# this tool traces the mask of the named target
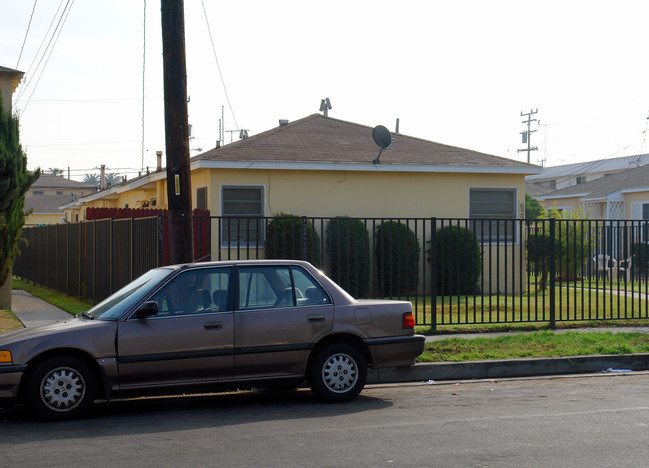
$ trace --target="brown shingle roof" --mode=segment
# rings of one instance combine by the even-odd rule
[[[33,189],[55,188],[76,189],[86,191],[91,191],[95,188],[93,184],[88,184],[68,179],[63,177],[45,173],[41,173],[39,177],[30,188]]]
[[[192,160],[276,162],[309,163],[358,163],[371,165],[371,161],[377,157],[380,148],[373,141],[371,127],[314,114],[304,118],[219,148],[213,149],[196,156]],[[538,166],[470,150],[442,144],[400,134],[392,134],[394,141],[393,146],[383,152],[380,158],[382,165],[409,165],[506,167],[529,168],[531,173],[536,173],[540,170]]]

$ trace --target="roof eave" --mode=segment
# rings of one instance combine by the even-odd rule
[[[323,163],[276,161],[230,161],[201,159],[192,161],[191,170],[203,168],[228,169],[277,170],[341,171],[372,172],[407,172],[430,173],[479,173],[502,174],[518,174],[522,175],[539,172],[541,168],[537,169],[527,166],[483,166],[435,165],[413,164],[381,164],[359,163]]]

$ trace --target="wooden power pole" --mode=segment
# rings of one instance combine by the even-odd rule
[[[163,39],[164,95],[168,206],[170,260],[172,264],[193,262],[193,250],[190,167],[189,162],[189,133],[188,124],[186,66],[183,0],[161,0],[162,35]]]

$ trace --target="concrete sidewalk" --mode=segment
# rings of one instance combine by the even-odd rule
[[[458,362],[419,363],[411,367],[369,370],[367,384],[374,384],[412,382],[433,382],[441,380],[463,380],[586,373],[601,372],[644,371],[649,370],[649,354],[635,354],[631,355],[616,355],[557,358],[543,358]],[[22,290],[12,290],[12,310],[21,322],[28,328],[57,321],[71,320],[72,315]],[[555,330],[556,334],[571,331],[597,331],[649,333],[649,327],[608,327]],[[450,338],[488,338],[512,334],[512,332],[438,335],[427,336],[427,342]]]
[[[12,290],[12,310],[18,319],[23,323],[25,327],[32,327],[58,321],[70,320],[73,316],[67,312],[23,290]]]

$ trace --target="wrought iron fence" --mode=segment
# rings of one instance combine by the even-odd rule
[[[434,327],[451,325],[538,322],[643,319],[649,318],[649,222],[621,220],[554,220],[417,218],[227,217],[194,216],[195,257],[203,261],[274,258],[296,258],[311,261],[357,298],[389,298],[412,301],[417,323]],[[168,244],[164,216],[96,221],[24,229],[26,241],[14,267],[14,274],[71,295],[100,300],[149,269],[166,263]]]

